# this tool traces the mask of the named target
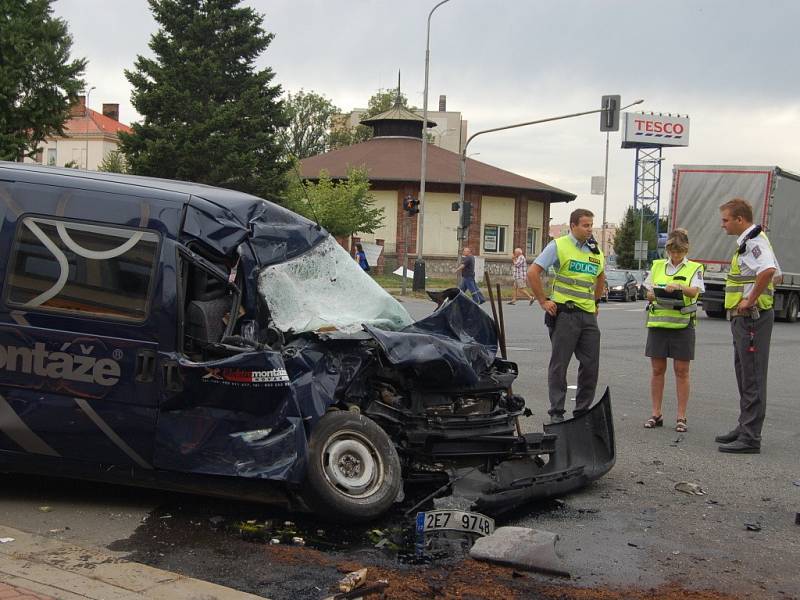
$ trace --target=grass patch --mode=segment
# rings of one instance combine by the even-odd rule
[[[383,288],[395,292],[402,288],[402,276],[391,274],[371,275],[374,280]],[[443,290],[457,286],[457,281],[455,277],[449,278],[429,278],[426,279],[426,290]],[[427,299],[427,295],[423,292],[412,292],[412,279],[407,279],[406,288],[406,296],[410,297]],[[510,285],[505,285],[501,284],[501,295],[504,300],[510,300],[514,288]],[[486,289],[485,282],[480,282],[479,287],[488,301],[488,294]],[[518,301],[528,301],[524,295],[519,294]],[[494,284],[492,292],[496,294],[496,284]]]

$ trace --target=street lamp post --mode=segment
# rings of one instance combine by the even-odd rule
[[[468,138],[462,150],[461,155],[460,183],[459,194],[459,225],[458,230],[459,248],[457,260],[459,260],[463,249],[463,243],[467,233],[463,231],[462,225],[463,221],[466,171],[467,149],[470,142],[479,135],[548,122],[603,112],[606,108],[604,108],[558,116],[494,128],[480,131],[475,133]]]
[[[426,173],[427,153],[427,135],[428,97],[430,29],[432,16],[435,10],[450,0],[442,0],[433,7],[428,16],[427,25],[425,61],[425,79],[424,84],[422,142],[421,151],[421,161],[419,203],[417,245],[417,259],[414,266],[414,276],[412,290],[425,290],[425,265],[423,253]]]
[[[609,132],[606,130],[605,159],[604,173],[603,194],[602,230],[601,233],[601,248],[604,254],[606,254],[606,230],[607,208],[607,186],[608,170],[609,148]],[[632,106],[637,105],[643,102],[643,99],[639,99],[632,103],[620,108],[620,112]]]
[[[88,158],[89,154],[89,123],[90,119],[89,110],[89,100],[90,94],[92,90],[97,88],[93,86],[87,90],[85,101],[85,105],[86,131],[86,137],[85,148],[86,152],[85,161],[85,169],[88,170],[89,162]]]

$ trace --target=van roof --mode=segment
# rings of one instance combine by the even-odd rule
[[[117,192],[135,194],[189,206],[182,233],[194,237],[223,255],[228,255],[245,239],[250,238],[259,264],[264,265],[282,261],[303,253],[327,237],[328,233],[311,221],[279,205],[246,193],[202,184],[149,177],[0,161],[0,179],[23,180],[27,182],[110,191],[109,187],[115,187]]]
[[[197,183],[151,177],[49,166],[44,166],[36,164],[0,161],[0,174],[8,170],[18,174],[23,173],[50,178],[63,178],[72,180],[72,185],[78,184],[80,181],[104,183],[150,189],[155,192],[162,191],[173,192],[182,195],[199,197],[229,208],[231,203],[238,204],[243,203],[249,205],[263,200],[254,196],[240,192]]]

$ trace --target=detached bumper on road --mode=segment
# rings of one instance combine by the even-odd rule
[[[531,452],[536,452],[535,445],[540,444],[540,454],[511,459],[499,464],[489,473],[474,470],[457,475],[452,493],[473,499],[473,509],[486,514],[498,515],[532,501],[560,496],[578,490],[606,474],[615,464],[615,440],[609,392],[607,388],[600,401],[583,415],[557,424],[544,425],[545,434],[529,434],[528,438]]]

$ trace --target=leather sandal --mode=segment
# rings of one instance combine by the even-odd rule
[[[656,416],[654,415],[645,422],[643,426],[648,429],[658,427],[663,427],[663,416]]]
[[[688,431],[687,424],[687,419],[685,418],[678,418],[676,422],[675,431],[680,433],[684,433]]]

